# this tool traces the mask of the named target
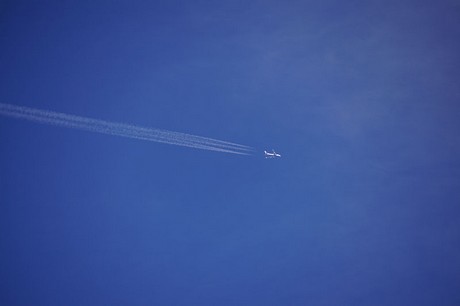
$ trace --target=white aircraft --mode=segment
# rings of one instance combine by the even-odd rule
[[[265,151],[264,150],[265,158],[274,158],[281,157],[281,155],[277,153],[273,150],[271,151],[273,152],[269,152]]]

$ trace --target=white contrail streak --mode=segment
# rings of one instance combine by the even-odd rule
[[[11,117],[20,118],[41,123],[54,125],[106,134],[115,135],[130,138],[188,147],[199,149],[221,152],[244,155],[250,155],[253,150],[251,147],[234,143],[205,137],[170,131],[136,126],[128,124],[112,122],[73,115],[15,105],[0,103],[0,114]]]

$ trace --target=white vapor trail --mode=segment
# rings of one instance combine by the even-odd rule
[[[15,105],[0,103],[0,114],[11,117],[20,118],[41,123],[54,125],[94,132],[150,141],[199,149],[221,152],[244,155],[250,155],[253,150],[251,147],[234,143],[205,137],[170,131],[136,126],[128,124],[112,122],[73,115]]]

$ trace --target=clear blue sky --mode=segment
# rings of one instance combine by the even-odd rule
[[[191,149],[39,124],[0,116],[0,305],[460,305],[460,5],[458,1],[0,1],[0,102],[189,133],[255,146],[257,153],[249,157]],[[263,159],[263,149],[277,149],[284,157],[276,160]]]

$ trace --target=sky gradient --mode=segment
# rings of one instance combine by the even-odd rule
[[[149,1],[0,1],[0,102],[104,120],[175,131],[239,143],[257,148],[251,157],[186,148],[71,129],[0,116],[0,305],[460,305],[460,284],[460,3],[456,1],[393,1]],[[274,148],[283,158],[266,160],[262,150]]]

